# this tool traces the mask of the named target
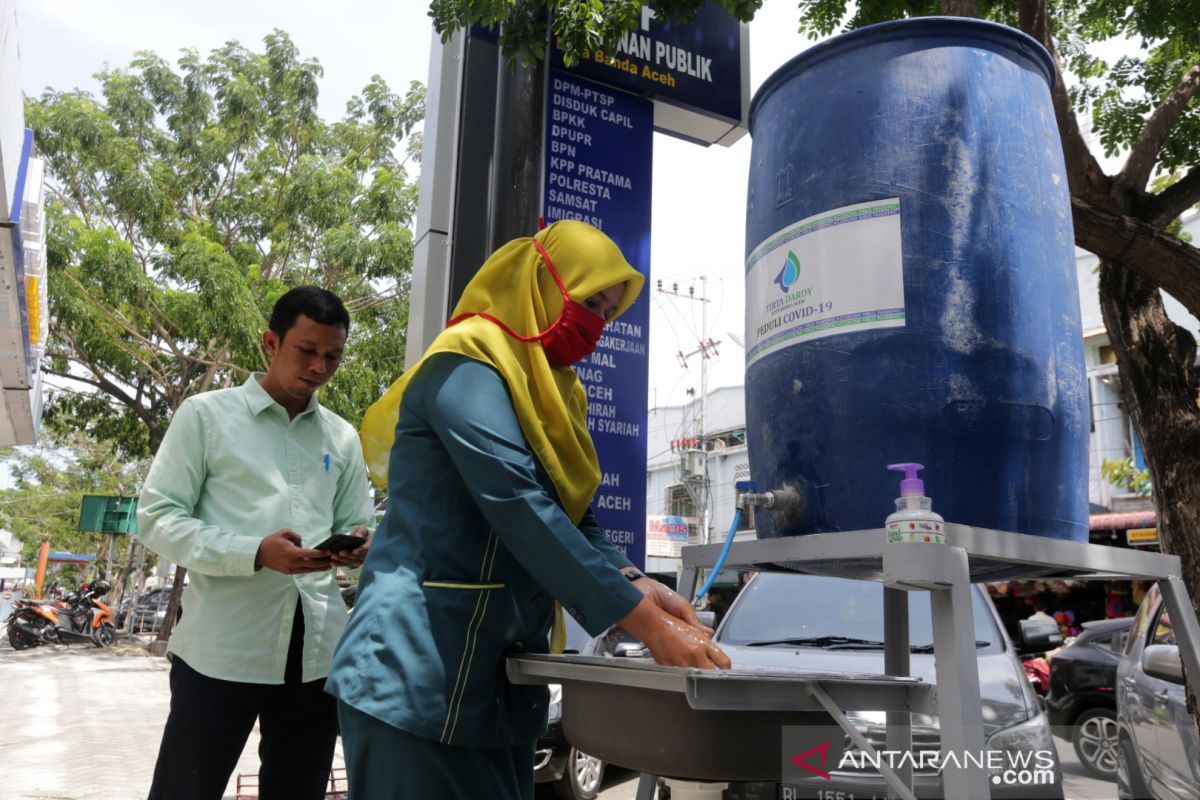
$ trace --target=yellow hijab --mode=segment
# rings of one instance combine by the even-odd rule
[[[386,487],[388,463],[405,386],[433,353],[456,352],[494,367],[501,374],[509,390],[521,430],[552,481],[564,510],[575,524],[581,520],[600,482],[600,468],[586,423],[587,397],[574,369],[551,367],[539,342],[523,342],[507,334],[498,324],[480,316],[471,316],[443,330],[416,365],[406,371],[364,415],[361,430],[363,450],[372,481]],[[488,313],[522,336],[532,336],[548,329],[563,309],[563,297],[532,240],[539,242],[554,265],[570,298],[578,303],[616,284],[626,285],[614,318],[629,309],[639,294],[645,278],[627,263],[617,246],[600,230],[579,221],[555,222],[532,238],[515,239],[494,252],[468,284],[451,318],[468,313]]]

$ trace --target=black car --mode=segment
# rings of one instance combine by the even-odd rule
[[[1070,728],[1069,735],[1080,762],[1091,772],[1101,778],[1115,780],[1118,761],[1115,687],[1117,668],[1132,625],[1133,617],[1085,622],[1080,634],[1050,660],[1049,691],[1046,700],[1047,711],[1053,728],[1060,729]]]
[[[159,593],[163,590],[157,589],[146,589],[140,595],[134,590],[129,590],[124,593],[121,598],[118,606],[114,609],[116,617],[116,624],[118,628],[125,628],[128,617],[135,605],[141,605],[146,598],[153,594]],[[171,589],[167,587],[168,594]]]
[[[118,625],[125,629],[128,617],[132,617],[129,630],[134,633],[157,633],[164,621],[171,593],[171,586],[148,590],[134,601],[132,595],[128,595],[122,602],[118,615]],[[177,613],[176,621],[181,615]]]
[[[555,795],[566,800],[590,800],[598,795],[606,765],[602,760],[577,750],[565,739],[562,729],[562,686],[550,684],[551,700],[547,732],[540,738],[535,751],[535,783],[548,785]],[[587,655],[642,656],[646,652],[643,645],[618,628],[610,629],[604,636],[593,639],[568,614],[565,618],[567,625],[566,651]]]
[[[535,753],[535,781],[552,790],[555,796],[564,800],[591,800],[599,794],[606,764],[601,760],[572,747],[562,732],[562,701],[561,686],[555,684],[550,686],[551,702],[547,732],[539,739]]]

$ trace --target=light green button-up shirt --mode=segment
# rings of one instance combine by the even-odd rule
[[[260,385],[257,373],[240,387],[210,392],[187,399],[177,410],[155,458],[140,497],[138,515],[140,537],[148,549],[189,569],[189,584],[182,598],[183,615],[167,648],[200,673],[217,679],[264,684],[282,684],[297,598],[302,602],[304,618],[303,681],[326,677],[336,643],[346,623],[347,613],[332,570],[289,576],[266,568],[255,571],[254,562],[262,538],[285,527],[301,535],[304,547],[312,547],[332,534],[367,522],[372,512],[366,471],[357,434],[347,422],[319,405],[314,394],[307,408],[293,419]]]

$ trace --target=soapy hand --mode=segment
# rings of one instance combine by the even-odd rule
[[[688,622],[665,610],[657,600],[660,595],[656,590],[645,594],[632,611],[618,621],[619,625],[642,641],[649,649],[656,663],[660,665],[728,669],[731,665],[729,658],[711,639],[711,631],[697,622]]]
[[[711,638],[714,631],[700,622],[693,606],[680,595],[663,584],[648,577],[642,577],[632,583],[663,610]]]

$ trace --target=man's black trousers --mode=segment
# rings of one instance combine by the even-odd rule
[[[324,692],[325,679],[305,683],[301,682],[301,654],[303,638],[303,617],[298,603],[283,685],[265,685],[218,680],[198,673],[178,657],[173,657],[170,673],[171,703],[148,800],[221,800],[257,718],[260,726],[258,797],[262,800],[320,800],[326,794],[337,735],[337,707],[335,698]]]

